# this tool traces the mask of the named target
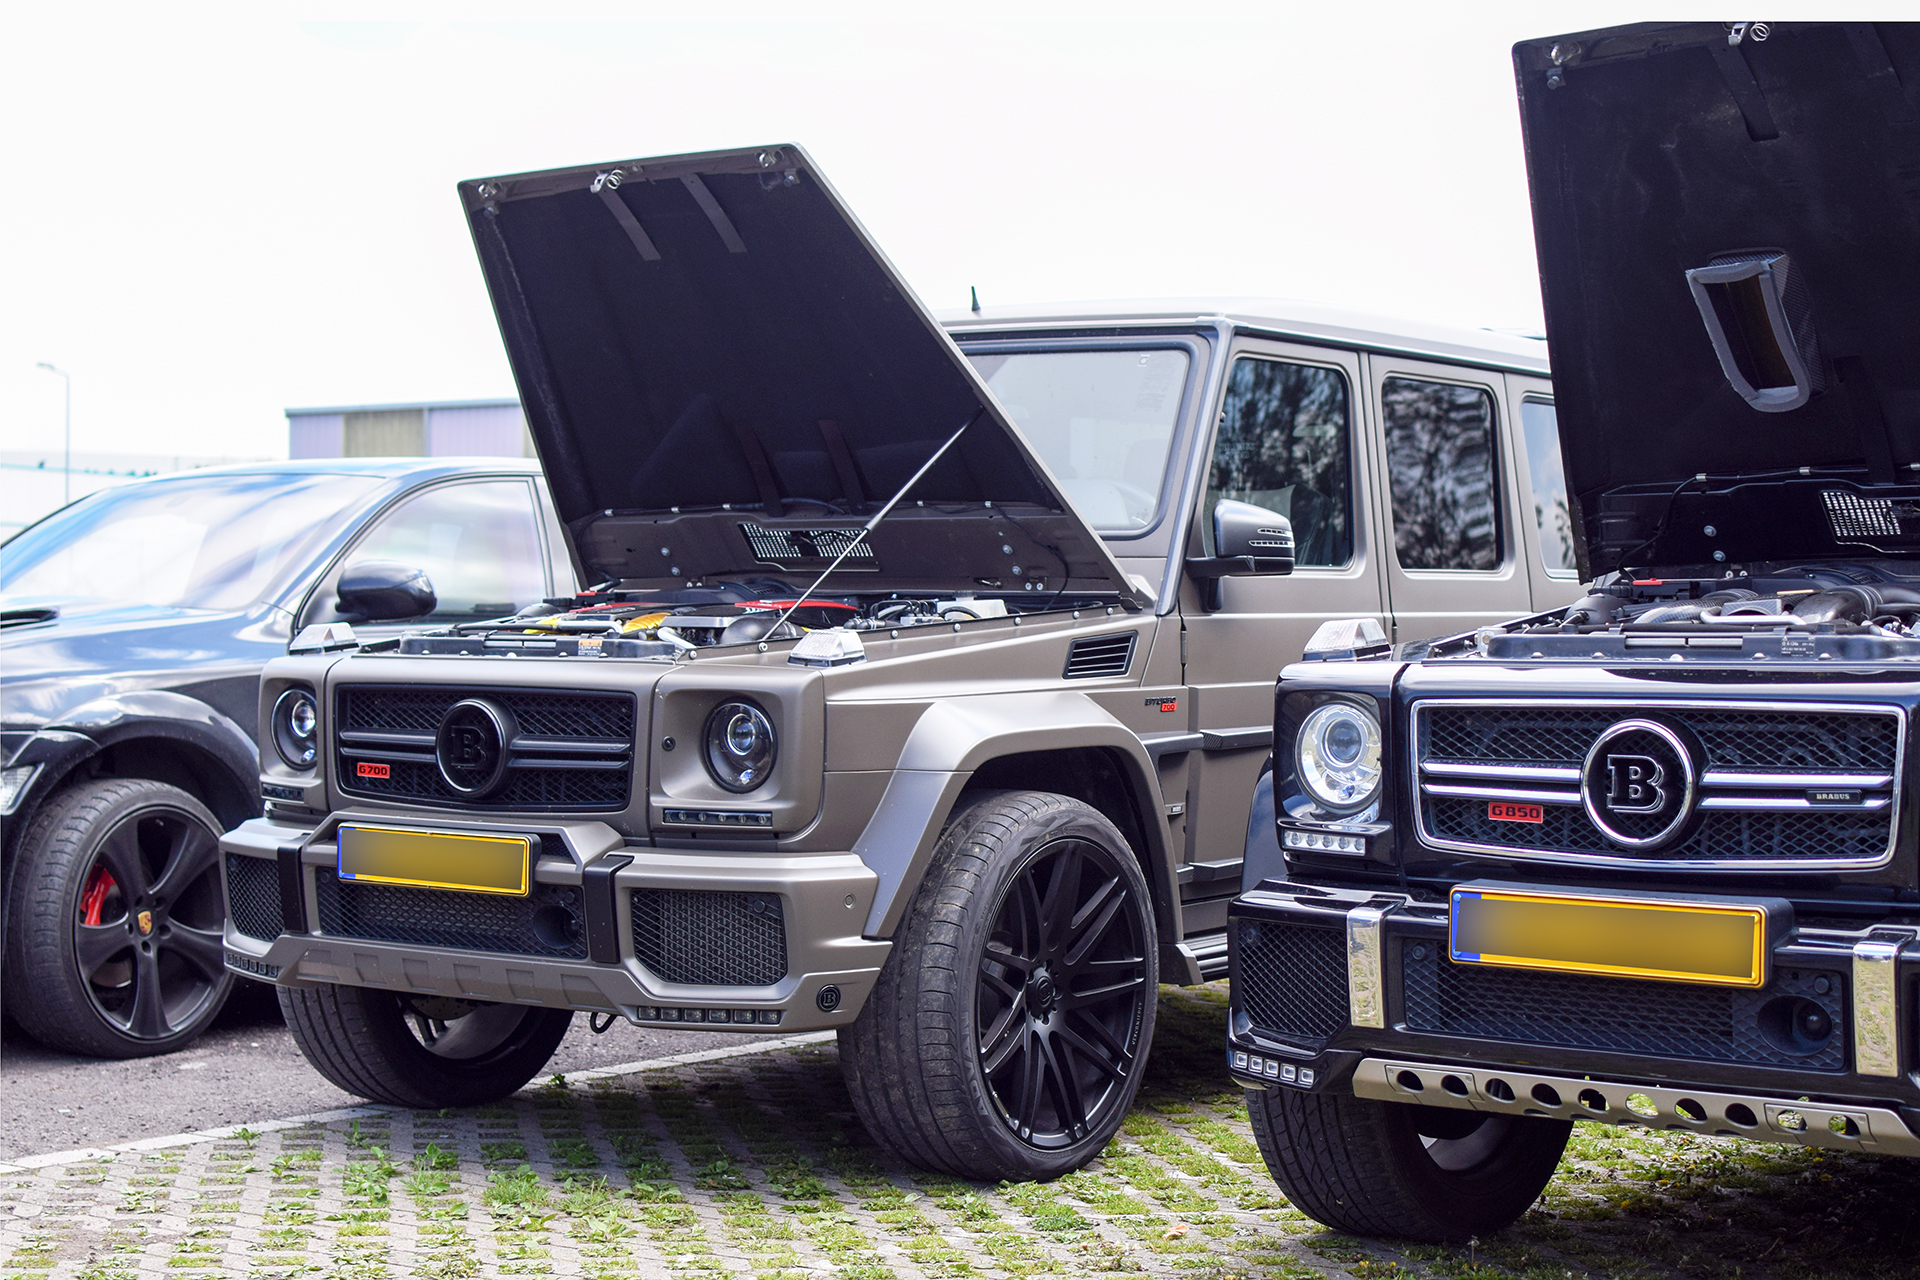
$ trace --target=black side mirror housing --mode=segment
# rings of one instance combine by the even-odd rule
[[[1203,607],[1211,612],[1221,607],[1220,579],[1229,575],[1289,575],[1295,567],[1295,545],[1290,521],[1286,516],[1253,504],[1223,499],[1217,503],[1213,515],[1215,556],[1187,558],[1187,571],[1201,586]]]
[[[342,571],[337,588],[337,611],[359,622],[385,621],[415,618],[432,613],[437,605],[437,596],[425,570],[391,561],[371,560],[351,564]]]

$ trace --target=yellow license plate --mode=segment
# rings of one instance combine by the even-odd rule
[[[1584,897],[1531,892],[1457,889],[1451,895],[1449,951],[1454,962],[1750,987],[1765,985],[1769,952],[1766,908],[1758,905],[1709,905],[1661,899]]]
[[[502,837],[404,830],[345,824],[338,829],[338,875],[343,879],[384,884],[520,896],[529,893],[531,841],[525,837]]]

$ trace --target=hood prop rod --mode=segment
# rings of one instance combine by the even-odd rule
[[[901,487],[866,523],[860,531],[801,595],[788,606],[767,634],[771,637],[796,609],[806,602],[811,595],[865,539],[914,486],[985,412],[983,405],[931,455]]]

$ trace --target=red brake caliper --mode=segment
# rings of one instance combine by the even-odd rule
[[[88,926],[97,926],[102,923],[101,914],[106,898],[116,886],[116,882],[106,868],[97,866],[91,874],[81,899],[82,923]]]

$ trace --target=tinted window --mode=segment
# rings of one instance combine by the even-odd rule
[[[0,590],[11,594],[83,597],[192,608],[238,609],[259,598],[305,547],[380,482],[371,477],[294,473],[179,477],[135,484],[89,496],[17,535],[0,550]]]
[[[1393,377],[1382,385],[1382,409],[1399,565],[1408,569],[1495,569],[1500,561],[1492,397],[1482,389]]]
[[[1188,352],[1177,350],[1057,351],[968,356],[1029,443],[1060,482],[1068,498],[1094,528],[1117,531],[1137,530],[1153,524],[1189,364]]]
[[[1294,527],[1297,565],[1330,567],[1348,564],[1352,555],[1350,432],[1349,394],[1346,379],[1336,370],[1243,356],[1233,364],[1217,433],[1204,512],[1204,539],[1210,543],[1212,508],[1223,498],[1254,504],[1287,516]]]
[[[1521,403],[1520,418],[1529,467],[1531,488],[1543,567],[1550,576],[1578,578],[1573,529],[1553,403],[1529,399]]]
[[[411,498],[383,518],[349,555],[348,563],[381,559],[425,569],[439,600],[433,617],[440,620],[508,615],[548,594],[530,488],[518,480],[441,485]]]

